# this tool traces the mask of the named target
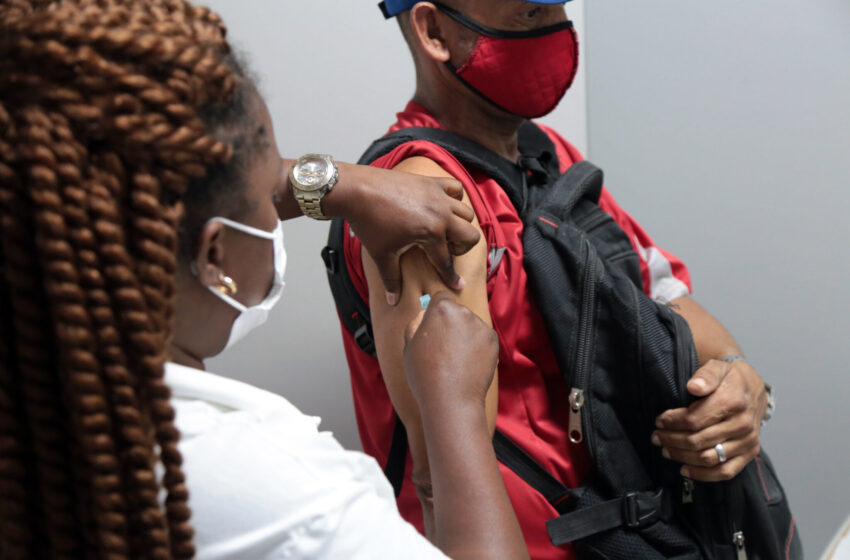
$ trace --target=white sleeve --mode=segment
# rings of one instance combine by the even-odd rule
[[[317,432],[315,420],[290,410],[281,410],[259,416],[245,412],[222,413],[196,401],[190,407],[178,406],[178,424],[184,435],[181,445],[189,490],[198,560],[297,559],[337,559],[392,560],[447,559],[444,555],[399,516],[391,488],[374,459],[363,454],[344,450],[330,434]]]
[[[370,560],[396,560],[400,559],[413,560],[447,559],[447,557],[429,542],[411,525],[401,518],[394,502],[390,503],[365,489],[361,494],[343,504],[329,517],[334,529],[329,531],[326,546],[315,554],[308,554],[303,558],[338,558]]]

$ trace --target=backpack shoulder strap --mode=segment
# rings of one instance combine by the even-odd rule
[[[346,330],[352,334],[358,347],[364,352],[371,355],[375,356],[375,347],[369,308],[358,292],[348,272],[344,257],[344,241],[345,229],[343,220],[335,218],[331,223],[326,247],[322,250],[321,255],[324,262],[332,295],[338,310],[341,321]]]
[[[344,258],[344,239],[345,231],[343,219],[335,219],[331,222],[327,245],[321,253],[325,266],[332,295],[338,310],[341,321],[346,330],[351,333],[359,349],[369,355],[376,356],[376,350],[369,308],[358,292],[349,274]],[[396,496],[400,495],[404,478],[408,446],[406,431],[400,417],[396,416],[388,458],[384,468],[385,475],[392,485]]]
[[[530,209],[549,213],[561,220],[566,220],[581,199],[587,199],[597,205],[601,194],[604,176],[602,170],[587,161],[580,161],[575,163],[550,186],[544,190],[540,189],[533,190],[529,203]]]
[[[513,163],[478,143],[448,131],[429,127],[410,127],[389,134],[375,141],[362,156],[358,163],[367,165],[389,153],[402,144],[414,141],[426,141],[441,147],[450,153],[466,167],[478,169],[496,181],[508,195],[515,207],[520,210],[524,207],[525,195],[525,181],[523,171]],[[546,133],[531,121],[527,121],[520,127],[519,140],[521,152],[539,153],[545,150],[554,155],[551,164],[557,172],[557,159],[554,159],[555,149],[553,144]]]

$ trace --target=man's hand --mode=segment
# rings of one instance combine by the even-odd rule
[[[462,203],[463,193],[462,185],[454,179],[426,177],[407,173],[362,166],[340,164],[340,177],[346,177],[346,183],[357,187],[332,191],[323,202],[326,214],[345,218],[377,265],[387,292],[387,302],[394,306],[398,301],[402,283],[399,261],[400,256],[410,248],[416,246],[421,247],[448,287],[460,290],[466,283],[455,271],[453,257],[467,252],[479,242],[480,234],[472,224],[474,213],[470,207]]]
[[[700,399],[687,408],[668,410],[657,418],[658,431],[653,434],[653,443],[662,447],[662,455],[683,464],[683,476],[706,482],[728,480],[737,475],[760,451],[759,434],[767,403],[765,385],[758,373],[746,362],[741,360],[730,362],[711,360],[696,372],[688,384],[688,391]],[[715,447],[721,443],[727,457],[727,462],[720,463]]]
[[[409,325],[405,334],[404,364],[410,388],[420,407],[422,415],[439,414],[442,407],[468,404],[479,405],[483,416],[485,397],[492,381],[498,360],[498,339],[494,331],[468,308],[455,302],[453,296],[445,292],[439,292],[432,297],[427,311],[420,313]]]

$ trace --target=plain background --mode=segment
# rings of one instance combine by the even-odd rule
[[[846,366],[850,361],[850,291],[844,286],[850,274],[849,228],[845,216],[850,205],[850,4],[845,0],[686,2],[679,0],[610,0],[568,4],[568,14],[577,21],[587,73],[586,89],[583,73],[558,111],[546,120],[606,171],[608,186],[620,203],[642,223],[660,245],[682,257],[690,267],[697,298],[734,332],[751,362],[775,387],[780,408],[762,436],[792,501],[809,557],[816,558],[850,509],[850,448],[848,442],[850,381]],[[386,128],[413,92],[413,74],[406,49],[394,22],[383,22],[373,0],[249,1],[217,0],[208,3],[223,15],[234,43],[246,51],[270,106],[282,155],[290,157],[317,150],[351,162]],[[266,327],[209,365],[210,369],[282,393],[307,412],[323,416],[323,426],[349,447],[359,447],[338,325],[319,256],[327,225],[300,219],[285,225],[289,258],[286,292]]]

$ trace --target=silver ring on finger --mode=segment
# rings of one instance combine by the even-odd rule
[[[728,459],[725,451],[723,445],[724,444],[720,444],[715,445],[714,449],[717,454],[719,463],[725,463]]]

